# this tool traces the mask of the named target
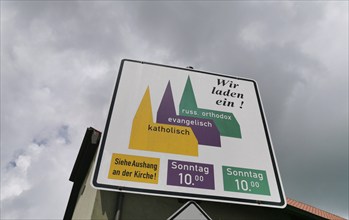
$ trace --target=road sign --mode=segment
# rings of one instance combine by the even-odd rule
[[[171,216],[167,219],[170,220],[211,220],[211,219],[207,214],[196,202],[192,201],[189,201],[185,204]]]
[[[122,60],[103,137],[96,163],[92,185],[100,189],[174,197],[284,208],[286,204],[284,193],[256,82],[252,80],[225,75],[131,60]]]

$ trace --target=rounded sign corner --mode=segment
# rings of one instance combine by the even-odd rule
[[[288,204],[287,205],[287,201],[286,197],[283,197],[281,203],[280,201],[280,205],[279,208],[282,209],[286,208]]]

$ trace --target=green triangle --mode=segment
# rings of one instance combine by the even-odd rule
[[[190,77],[188,76],[186,84],[181,98],[180,105],[180,109],[196,109],[197,107],[197,105],[194,93],[191,82]]]

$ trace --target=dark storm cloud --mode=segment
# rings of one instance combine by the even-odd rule
[[[39,26],[37,31],[48,26],[51,30],[54,37],[50,43],[50,47],[56,50],[77,50],[84,51],[94,58],[108,60],[112,59],[116,52],[123,53],[125,48],[125,39],[121,32],[126,23],[125,20],[129,15],[123,9],[121,4],[114,5],[117,7],[110,7],[110,3],[85,2],[73,1],[69,2],[63,1],[51,1],[47,2],[39,1],[28,1],[22,2],[18,1],[13,3],[8,7],[16,9],[16,13],[14,25],[18,28],[29,31],[35,24]],[[5,2],[6,7],[10,3]]]
[[[176,59],[199,61],[206,62],[212,59],[216,60],[222,58],[222,55],[238,55],[239,50],[234,50],[239,48],[240,44],[239,39],[240,32],[247,26],[256,22],[266,23],[266,37],[263,41],[274,43],[279,43],[278,37],[282,37],[289,34],[296,35],[302,33],[296,33],[300,28],[308,25],[314,18],[319,19],[323,9],[315,4],[305,4],[299,7],[292,5],[288,6],[282,3],[278,4],[249,2],[248,3],[238,2],[191,2],[184,4],[181,2],[165,2],[161,3],[153,2],[146,2],[137,5],[134,15],[130,18],[135,22],[133,26],[139,35],[148,40],[151,46],[158,47],[160,46],[168,48]],[[295,13],[294,8],[302,9]],[[309,13],[309,8],[313,9],[313,13]],[[219,51],[226,48],[230,51]]]

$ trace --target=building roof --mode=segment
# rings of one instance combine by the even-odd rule
[[[291,206],[296,208],[307,212],[312,214],[326,219],[337,220],[345,220],[345,219],[341,217],[336,215],[322,210],[304,203],[288,198],[287,197],[287,202],[288,206]]]

